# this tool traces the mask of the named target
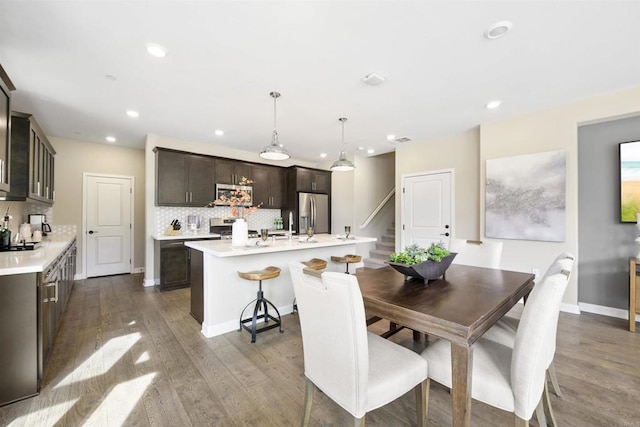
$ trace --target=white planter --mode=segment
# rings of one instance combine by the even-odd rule
[[[246,246],[248,242],[248,225],[244,219],[240,218],[235,220],[232,226],[232,246]]]

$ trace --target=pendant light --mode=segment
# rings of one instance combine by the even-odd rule
[[[347,118],[338,118],[342,125],[342,144],[339,159],[332,164],[331,169],[333,171],[351,171],[355,169],[354,164],[346,158],[345,144],[344,139],[344,124],[347,120]]]
[[[290,158],[290,154],[281,146],[278,140],[278,134],[276,128],[276,99],[282,95],[278,92],[271,92],[270,95],[274,100],[274,124],[271,144],[265,147],[260,153],[260,157],[265,159],[274,160],[284,160]]]

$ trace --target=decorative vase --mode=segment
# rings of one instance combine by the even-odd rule
[[[248,225],[243,218],[239,218],[234,221],[232,228],[232,246],[246,246],[248,242]]]
[[[425,261],[413,265],[391,262],[392,261],[387,262],[389,265],[405,276],[405,281],[409,278],[414,278],[422,280],[426,283],[430,280],[436,279],[440,277],[444,277],[446,271],[449,267],[457,254],[453,252],[443,258],[441,262],[429,261]]]

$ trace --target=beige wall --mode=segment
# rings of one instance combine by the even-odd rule
[[[80,276],[85,276],[82,235],[83,187],[83,173],[87,172],[134,177],[134,238],[133,267],[139,272],[144,266],[145,205],[145,176],[144,151],[140,150],[119,147],[115,145],[100,144],[50,137],[49,138],[56,151],[56,163],[55,178],[56,198],[53,210],[55,222],[59,224],[76,224],[78,232],[78,265],[76,273]]]
[[[566,241],[561,243],[517,240],[504,240],[504,248],[502,262],[503,268],[530,272],[532,268],[539,268],[543,272],[559,252],[566,251],[574,253],[580,259],[578,251],[578,221],[577,212],[578,200],[577,133],[578,125],[640,113],[640,87],[631,89],[521,116],[511,119],[482,125],[480,130],[481,146],[480,162],[481,168],[479,177],[485,177],[485,160],[555,150],[566,150],[567,179],[566,216]],[[577,313],[578,298],[577,285],[579,279],[576,267],[564,297],[565,309],[569,309],[566,305],[572,306]],[[484,224],[484,180],[480,179],[481,204],[480,208],[481,224]]]
[[[448,137],[398,147],[396,151],[396,186],[400,187],[402,174],[450,168],[455,169],[455,209],[456,237],[484,239],[485,160],[555,150],[566,150],[567,156],[567,236],[566,241],[561,243],[517,240],[505,240],[501,268],[530,272],[534,267],[543,272],[561,251],[570,251],[578,257],[577,180],[577,129],[579,125],[640,113],[640,91],[639,87],[505,120],[482,124],[479,129]],[[577,267],[564,297],[563,310],[578,312],[577,285],[578,279]],[[396,216],[400,217],[399,201],[397,201]]]
[[[479,198],[479,156],[480,152],[479,129],[475,129],[451,136],[418,143],[413,143],[401,145],[396,148],[396,176],[395,181],[396,187],[401,193],[402,179],[403,175],[447,169],[454,169],[455,184],[454,213],[452,228],[453,237],[467,239],[478,239],[480,235]],[[401,219],[400,208],[401,196],[396,198],[396,218]],[[396,241],[400,242],[400,227],[396,227]]]

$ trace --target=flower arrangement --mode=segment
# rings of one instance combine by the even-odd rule
[[[227,194],[223,194],[217,199],[206,205],[206,207],[214,207],[220,205],[229,205],[231,210],[231,215],[235,217],[243,218],[249,214],[254,212],[263,204],[261,203],[256,206],[247,206],[251,201],[251,195],[242,189],[233,189]],[[253,181],[243,176],[238,184],[240,186],[247,186],[253,183]]]

